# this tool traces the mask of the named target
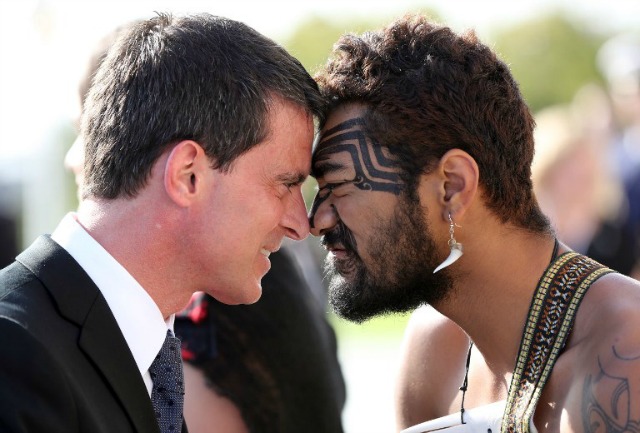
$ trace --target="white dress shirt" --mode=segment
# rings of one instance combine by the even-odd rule
[[[148,370],[165,340],[167,329],[173,330],[174,314],[165,321],[157,305],[140,284],[77,222],[75,213],[69,213],[63,219],[50,237],[67,251],[80,265],[100,290],[113,314],[129,347],[150,395],[153,384]]]

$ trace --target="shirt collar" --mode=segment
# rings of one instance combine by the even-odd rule
[[[50,237],[63,247],[80,265],[100,290],[112,312],[130,349],[141,374],[145,375],[162,346],[168,328],[173,332],[174,314],[165,321],[157,305],[145,290],[121,264],[117,261],[78,223],[76,213],[69,213],[63,219]]]

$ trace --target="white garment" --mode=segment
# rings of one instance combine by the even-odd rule
[[[152,381],[148,370],[161,348],[166,336],[167,329],[173,330],[174,314],[165,321],[157,305],[140,284],[78,223],[75,213],[69,213],[63,219],[50,237],[67,251],[79,264],[100,290],[113,314],[129,347],[150,395],[152,388]]]
[[[434,432],[459,433],[499,433],[506,404],[506,400],[501,401],[475,408],[465,410],[464,415],[465,424],[461,424],[461,416],[460,412],[418,424],[403,430],[401,433],[419,433]],[[530,429],[531,433],[538,433],[531,419],[530,424]]]

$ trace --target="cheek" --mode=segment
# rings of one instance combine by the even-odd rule
[[[263,195],[260,197],[255,197],[252,203],[236,216],[235,220],[238,225],[243,227],[243,230],[247,233],[252,233],[252,236],[259,237],[263,237],[277,228],[283,220],[287,212],[293,212],[295,204],[292,197],[288,200],[271,195]],[[263,243],[264,239],[254,239]]]
[[[354,202],[346,202],[341,207],[338,202],[336,209],[340,220],[354,239],[357,246],[358,253],[362,258],[366,259],[368,255],[367,252],[374,238],[378,237],[380,234],[376,227],[380,227],[384,221],[379,209],[373,206],[367,205],[360,205]]]
[[[395,206],[397,202],[394,195],[386,193],[363,191],[362,192],[341,198],[335,201],[335,207],[340,217],[350,229],[359,231],[364,230],[369,230],[373,226],[380,225],[381,221],[386,221],[394,212]],[[351,225],[355,226],[352,229]]]

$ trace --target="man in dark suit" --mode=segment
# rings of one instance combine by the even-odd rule
[[[68,214],[50,236],[42,236],[0,274],[0,432],[159,432],[159,411],[152,401],[160,380],[150,372],[168,333],[172,333],[174,313],[182,309],[195,291],[204,291],[225,304],[250,304],[261,296],[261,279],[270,267],[269,254],[277,250],[285,236],[302,240],[310,230],[300,187],[309,172],[314,116],[322,116],[316,85],[301,65],[280,47],[242,23],[208,15],[179,18],[161,15],[128,28],[118,39],[97,72],[84,107],[81,132],[86,149],[82,201],[77,213]],[[162,432],[181,429],[163,426]]]

